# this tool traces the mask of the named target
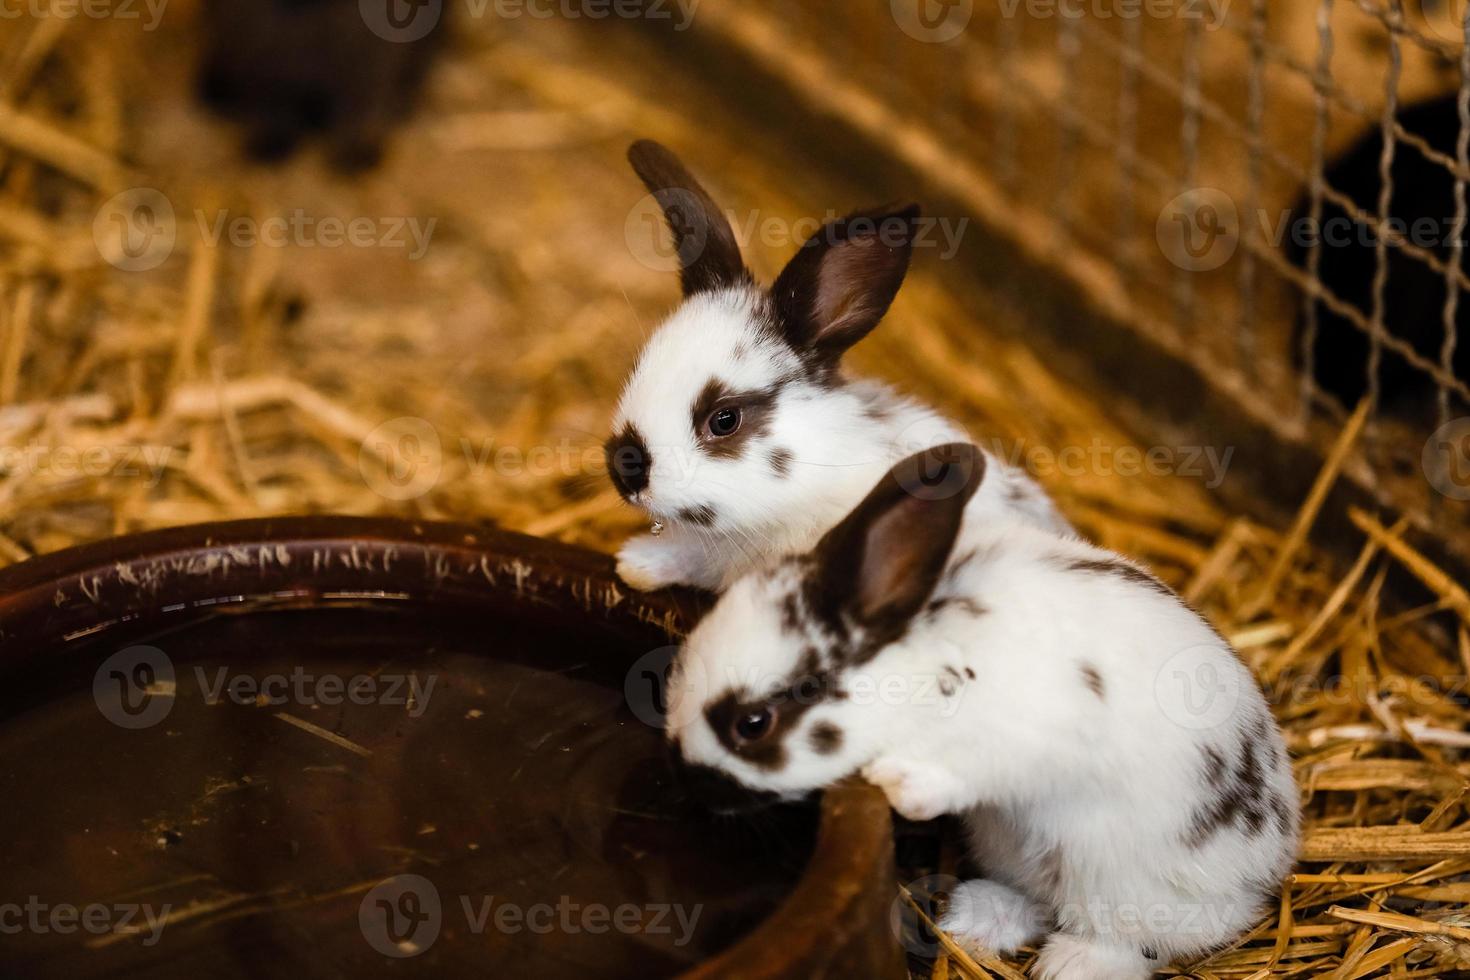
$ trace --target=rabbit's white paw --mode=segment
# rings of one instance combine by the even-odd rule
[[[1014,889],[995,881],[978,879],[962,883],[950,895],[948,907],[938,923],[941,928],[966,949],[988,955],[995,953],[1009,954],[1043,935],[1050,922],[1050,914],[1046,907]]]
[[[882,789],[894,810],[907,819],[921,821],[933,819],[945,813],[962,808],[963,785],[947,772],[931,764],[889,756],[875,760],[864,768],[862,774],[865,779]]]
[[[1038,956],[1032,975],[1037,980],[1148,980],[1154,973],[1154,964],[1137,949],[1054,932]]]
[[[618,552],[616,571],[621,580],[639,591],[652,591],[674,585],[690,582],[697,570],[691,566],[684,551],[673,542],[665,542],[651,535],[641,535],[628,540]]]

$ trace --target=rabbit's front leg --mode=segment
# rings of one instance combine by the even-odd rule
[[[907,819],[920,821],[933,819],[943,814],[966,809],[974,803],[964,783],[935,763],[894,755],[884,755],[868,764],[862,771],[863,777],[883,790],[894,810]]]
[[[722,580],[721,570],[716,567],[706,543],[694,534],[678,527],[668,527],[659,535],[641,534],[627,540],[617,553],[617,574],[627,584],[640,591],[651,591],[675,585],[686,585],[713,591],[718,590]]]

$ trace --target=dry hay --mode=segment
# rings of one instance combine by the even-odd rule
[[[606,547],[637,526],[597,473],[597,442],[642,328],[672,301],[672,277],[638,265],[623,242],[624,219],[639,194],[624,171],[620,148],[636,133],[683,146],[723,197],[791,218],[837,204],[818,189],[796,201],[734,131],[714,135],[674,111],[655,68],[645,69],[562,24],[463,41],[443,71],[430,105],[385,170],[359,187],[303,166],[273,177],[230,164],[218,132],[204,140],[221,158],[164,165],[116,80],[132,77],[131,47],[82,22],[43,19],[0,34],[0,446],[0,564],[116,533],[204,520],[303,512],[371,513],[481,521]],[[1080,527],[1100,542],[1147,561],[1222,628],[1270,691],[1292,747],[1308,820],[1301,865],[1283,889],[1278,913],[1233,947],[1191,967],[1196,977],[1443,976],[1470,963],[1470,832],[1466,832],[1467,720],[1461,681],[1470,669],[1470,595],[1420,556],[1402,530],[1359,513],[1362,555],[1346,572],[1328,562],[1310,541],[1317,493],[1285,533],[1224,511],[1196,477],[1135,472],[1135,442],[1108,419],[1104,403],[1064,387],[1031,352],[982,333],[920,264],[886,327],[858,352],[856,367],[891,377],[1028,461]],[[145,171],[182,213],[221,202],[263,216],[304,198],[363,211],[387,202],[442,217],[440,238],[419,267],[373,252],[320,258],[301,249],[207,247],[185,220],[174,256],[151,273],[124,273],[102,261],[91,228],[99,206]],[[412,431],[382,423],[405,416],[426,420],[441,445],[439,476],[403,499],[380,478]],[[1383,590],[1391,566],[1403,566],[1438,597],[1423,609],[1392,609]],[[1019,976],[1027,961],[974,960],[955,949],[936,964],[935,976]],[[500,461],[564,443],[575,464],[534,473]],[[758,245],[753,262],[768,275],[789,246]],[[462,172],[493,166],[496,189],[465,188]],[[1342,433],[1344,450],[1358,436],[1357,418]],[[155,59],[148,72],[178,79]]]

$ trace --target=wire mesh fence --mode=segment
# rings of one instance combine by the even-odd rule
[[[948,168],[997,223],[1117,319],[1175,352],[1280,430],[1322,445],[1364,398],[1372,405],[1363,470],[1381,494],[1412,511],[1461,519],[1470,490],[1470,282],[1463,264],[1470,134],[1470,56],[1464,0],[866,0],[821,0],[800,4],[772,0],[768,10],[797,49],[808,47],[833,70],[827,85],[853,85],[853,113],[927,131],[934,147],[915,152],[931,170]]]

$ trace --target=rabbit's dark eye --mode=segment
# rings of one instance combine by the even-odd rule
[[[739,407],[725,407],[717,410],[710,415],[707,421],[707,427],[711,436],[718,438],[726,437],[737,431],[741,423],[741,413]]]
[[[735,720],[734,729],[737,738],[743,742],[754,742],[763,739],[774,730],[777,713],[773,707],[768,706],[745,714]]]

